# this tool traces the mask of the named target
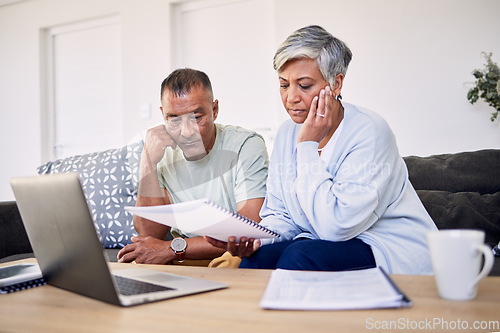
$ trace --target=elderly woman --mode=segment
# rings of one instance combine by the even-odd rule
[[[288,37],[275,54],[274,67],[279,76],[281,100],[291,119],[283,124],[278,131],[270,164],[266,198],[260,214],[262,218],[261,224],[279,233],[281,238],[256,240],[243,238],[237,245],[232,237],[225,243],[209,239],[213,245],[226,248],[232,254],[243,258],[239,267],[250,268],[316,270],[350,270],[380,266],[390,273],[415,274],[428,274],[432,272],[426,240],[426,233],[437,228],[420,201],[408,178],[407,168],[399,154],[394,136],[386,122],[377,113],[340,101],[343,82],[352,54],[346,45],[319,26],[309,26],[298,30]]]

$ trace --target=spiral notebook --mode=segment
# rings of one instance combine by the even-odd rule
[[[277,233],[262,226],[252,220],[220,206],[207,199],[202,199],[167,205],[143,207],[125,207],[126,210],[136,215],[152,221],[182,230],[183,232],[196,234],[202,236],[208,236],[218,240],[227,241],[228,237],[235,236],[238,243],[241,237],[253,238],[257,239],[264,238],[276,238],[280,236]]]
[[[16,264],[3,267],[0,268],[0,294],[4,294],[28,289],[46,284],[39,267],[38,264],[30,263],[24,264]]]

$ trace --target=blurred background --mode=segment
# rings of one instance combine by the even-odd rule
[[[218,122],[254,129],[263,135],[271,153],[275,130],[288,117],[281,104],[277,76],[272,67],[272,58],[279,44],[294,30],[310,24],[318,24],[348,44],[354,55],[344,83],[343,100],[374,110],[386,119],[394,132],[402,155],[427,155],[500,147],[500,124],[489,120],[494,109],[480,101],[472,106],[467,99],[467,93],[474,83],[473,70],[484,68],[485,60],[481,52],[493,53],[492,61],[500,63],[500,19],[500,0],[355,0],[347,1],[325,0],[209,0],[187,1],[159,0],[0,0],[0,140],[2,159],[0,166],[0,200],[14,200],[8,181],[10,177],[36,174],[36,167],[52,159],[120,147],[141,137],[146,129],[161,122],[159,94],[161,81],[175,68],[190,67],[205,71],[210,76],[220,107]]]

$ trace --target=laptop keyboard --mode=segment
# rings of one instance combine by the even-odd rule
[[[135,295],[155,292],[162,291],[174,290],[174,288],[167,287],[153,284],[136,280],[115,275],[114,276],[115,280],[120,294],[128,296],[129,295]]]

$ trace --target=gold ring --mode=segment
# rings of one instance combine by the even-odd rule
[[[136,261],[134,260],[130,263],[135,264],[136,264]]]
[[[323,118],[326,116],[323,114],[316,113],[316,115],[321,117]]]

